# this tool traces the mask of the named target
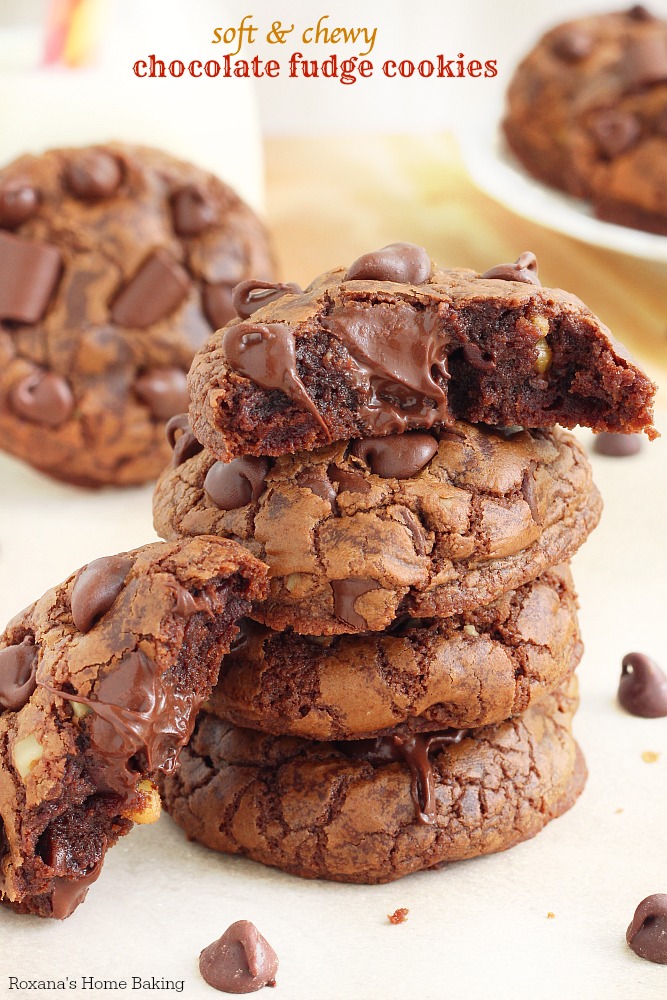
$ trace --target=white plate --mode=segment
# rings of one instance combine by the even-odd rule
[[[499,118],[495,117],[487,127],[460,133],[460,143],[464,162],[473,181],[479,188],[495,200],[524,218],[588,243],[649,260],[667,262],[667,237],[613,224],[594,218],[587,203],[562,193],[532,178],[509,151],[498,124]]]

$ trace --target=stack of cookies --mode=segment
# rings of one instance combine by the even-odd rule
[[[302,876],[371,883],[388,881],[417,870],[510,847],[534,834],[572,805],[585,783],[585,764],[570,729],[578,698],[574,672],[582,653],[569,560],[597,523],[602,505],[585,454],[575,439],[556,425],[584,424],[598,431],[655,433],[650,420],[654,387],[578,298],[541,287],[533,254],[485,272],[435,268],[422,248],[397,243],[322,276],[303,292],[297,286],[246,281],[233,292],[238,318],[211,337],[196,356],[189,377],[191,412],[170,422],[174,459],[157,486],[154,508],[157,531],[168,541],[203,534],[236,540],[269,565],[269,598],[254,604],[175,772],[161,779],[164,804],[189,836],[217,850],[244,855]]]

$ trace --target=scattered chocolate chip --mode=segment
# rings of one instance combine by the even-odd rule
[[[639,89],[649,86],[663,83],[667,81],[667,38],[664,33],[642,33],[642,36],[629,38],[625,54],[624,68],[627,86],[631,89]]]
[[[667,893],[658,893],[646,897],[637,907],[633,919],[626,932],[626,939],[629,946],[639,957],[658,964],[667,964]]]
[[[220,329],[236,316],[233,301],[232,286],[225,283],[219,284],[205,284],[202,293],[202,302],[205,315],[214,330]]]
[[[339,493],[348,492],[364,494],[371,490],[371,485],[367,480],[361,471],[341,469],[332,464],[328,468],[328,475],[331,481],[339,484]]]
[[[429,463],[438,450],[438,442],[433,435],[419,432],[407,432],[402,434],[356,441],[350,447],[351,454],[368,464],[372,473],[383,478],[407,479],[413,477]]]
[[[172,312],[182,301],[187,294],[190,286],[190,279],[186,271],[166,250],[159,248],[147,257],[133,276],[117,293],[111,305],[111,317],[114,322],[123,327],[131,327],[146,328]]]
[[[174,415],[187,408],[189,404],[186,373],[178,368],[154,368],[147,371],[138,377],[134,385],[135,392],[140,399],[147,404],[154,417],[159,420],[167,420]]]
[[[623,708],[633,715],[645,718],[659,718],[667,716],[667,677],[660,667],[646,655],[634,652],[626,655],[622,662],[622,671],[618,691],[618,699]]]
[[[358,598],[374,590],[379,589],[379,585],[376,581],[369,579],[345,579],[331,581],[334,601],[334,614],[343,621],[357,629],[364,630],[368,629],[368,623],[362,615],[355,610],[355,603]]]
[[[241,282],[234,287],[232,295],[234,309],[240,318],[247,319],[260,308],[288,294],[299,294],[303,291],[297,284],[270,282],[254,279],[250,279]]]
[[[641,450],[642,444],[641,435],[637,434],[621,434],[606,432],[602,432],[595,436],[592,447],[594,451],[598,454],[610,457],[628,457],[636,454]]]
[[[612,159],[634,146],[641,135],[641,127],[637,118],[632,114],[612,109],[605,109],[598,114],[591,126],[591,130],[602,154],[607,158]]]
[[[205,191],[196,185],[187,185],[174,194],[171,201],[173,223],[176,233],[181,236],[196,236],[217,222],[218,218],[217,208]]]
[[[47,244],[25,239],[16,235],[0,232],[0,318],[30,324],[37,322],[43,315],[59,279],[61,268],[61,254],[57,248]]]
[[[520,255],[514,263],[500,264],[489,269],[481,275],[481,279],[497,279],[523,282],[541,286],[537,271],[537,260],[535,255],[529,250]]]
[[[211,986],[220,991],[237,994],[254,992],[266,986],[276,986],[275,979],[278,968],[278,959],[275,952],[253,924],[245,919],[232,924],[219,939],[211,944],[201,952],[199,960],[199,969],[204,980]]]
[[[111,197],[117,190],[120,185],[123,175],[120,163],[116,157],[102,149],[86,149],[76,153],[74,157],[67,165],[64,172],[65,184],[73,195],[82,200],[98,200]]]
[[[409,908],[397,908],[394,913],[388,915],[389,924],[398,925],[407,921],[407,917],[409,913]]]
[[[0,189],[0,227],[4,228],[13,229],[19,226],[34,215],[38,207],[39,199],[37,191],[25,179],[15,179],[7,182]]]
[[[69,384],[65,378],[52,372],[39,371],[28,376],[11,388],[8,399],[11,409],[18,415],[31,422],[56,427],[65,422],[74,411],[74,398]]]
[[[552,42],[552,52],[559,58],[568,63],[575,63],[584,59],[591,53],[594,42],[593,35],[578,26],[570,26],[557,33]]]
[[[109,611],[123,588],[127,575],[133,564],[133,560],[125,556],[101,557],[88,564],[76,577],[71,594],[71,608],[74,624],[79,631],[86,633]]]
[[[432,273],[431,261],[425,249],[411,243],[394,243],[376,251],[363,255],[353,262],[346,274],[344,280],[368,280],[396,282],[417,285],[426,282]]]
[[[309,490],[330,504],[333,511],[336,506],[336,492],[333,487],[331,482],[323,469],[319,468],[311,467],[300,472],[297,478],[297,483],[299,487]]]
[[[4,710],[19,711],[28,701],[36,687],[37,649],[31,636],[26,636],[20,644],[3,648],[0,652],[0,705]]]
[[[259,498],[264,489],[266,475],[270,467],[269,460],[263,457],[249,457],[236,458],[231,463],[217,462],[209,469],[204,482],[204,488],[211,501],[220,509],[225,510],[238,509]]]

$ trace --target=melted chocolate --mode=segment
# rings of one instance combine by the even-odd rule
[[[305,468],[298,476],[297,481],[298,486],[304,489],[308,489],[322,499],[329,503],[332,510],[336,510],[336,493],[330,480],[323,469],[315,467]]]
[[[172,417],[167,423],[166,428],[167,439],[173,449],[172,466],[176,468],[202,451],[203,447],[196,439],[190,428],[187,413],[182,413]]]
[[[175,607],[174,609],[177,614],[186,619],[199,612],[206,612],[209,616],[213,617],[213,613],[210,601],[205,593],[194,595],[182,587],[177,591]]]
[[[438,451],[438,440],[432,435],[419,432],[409,432],[401,435],[394,435],[378,438],[368,438],[354,442],[349,449],[352,454],[368,464],[372,473],[382,478],[410,479],[427,465]]]
[[[363,255],[353,262],[347,272],[344,281],[363,280],[384,281],[419,285],[427,281],[432,272],[431,260],[425,249],[411,243],[394,243],[383,248]]]
[[[523,282],[541,286],[537,271],[537,260],[533,252],[527,251],[520,255],[514,263],[506,263],[492,267],[480,276],[484,279],[496,279]]]
[[[267,986],[275,986],[275,978],[278,968],[278,959],[275,952],[253,924],[245,919],[232,924],[219,939],[203,950],[200,955],[199,966],[202,977],[213,988],[227,993],[242,994],[253,992]]]
[[[53,887],[51,898],[52,910],[51,914],[52,918],[62,920],[70,916],[85,898],[89,888],[99,877],[103,862],[103,856],[88,874],[76,879],[72,879],[61,877],[55,877],[52,883]]]
[[[371,485],[360,470],[348,470],[339,468],[333,464],[328,467],[328,474],[331,481],[339,484],[339,493],[348,492],[364,494],[368,493],[371,489]]]
[[[376,581],[369,579],[345,579],[331,581],[334,600],[334,611],[335,615],[356,629],[364,630],[368,629],[368,622],[355,609],[356,599],[373,590],[379,589],[379,585]]]
[[[265,478],[271,465],[267,458],[250,456],[235,459],[229,463],[218,461],[211,466],[204,480],[204,489],[212,502],[221,510],[233,510],[245,506],[252,501],[258,500],[265,488]]]
[[[36,672],[38,660],[38,652],[32,636],[26,636],[21,643],[0,650],[0,708],[17,712],[26,704],[34,691],[36,686]]]
[[[71,594],[71,607],[73,622],[79,631],[86,633],[108,612],[123,589],[126,578],[133,564],[133,558],[126,556],[115,556],[96,559],[79,572],[74,582]]]
[[[297,284],[270,282],[254,279],[250,279],[241,282],[234,287],[232,294],[233,307],[240,318],[247,319],[259,309],[268,304],[275,301],[287,294],[299,294],[303,291]]]

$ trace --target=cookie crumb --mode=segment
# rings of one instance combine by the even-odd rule
[[[555,913],[551,911],[550,910],[547,914],[547,919],[555,919]]]
[[[388,917],[390,924],[395,925],[401,924],[407,921],[407,916],[410,910],[406,908],[399,908],[395,910],[393,914],[389,914]]]
[[[623,808],[619,808],[615,810],[615,814],[620,814],[624,812],[624,810]]]
[[[647,763],[654,763],[659,760],[660,754],[656,752],[647,750],[642,753],[642,760]]]

